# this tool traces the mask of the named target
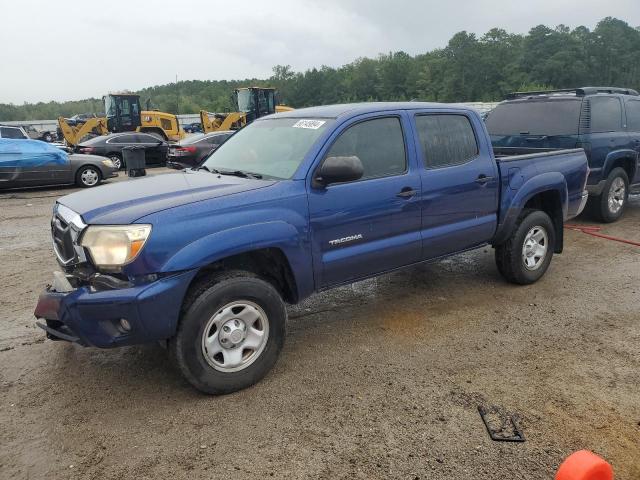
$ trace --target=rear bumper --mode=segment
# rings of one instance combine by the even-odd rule
[[[578,196],[573,197],[569,199],[569,204],[567,210],[567,217],[565,220],[576,217],[581,214],[587,204],[587,200],[589,199],[589,194],[587,190],[583,190],[581,194]]]
[[[183,297],[197,270],[193,270],[162,278],[150,283],[121,289],[94,291],[88,287],[83,287],[67,292],[57,292],[49,288],[40,295],[34,314],[36,318],[47,322],[38,321],[37,325],[45,330],[49,338],[74,342],[82,345],[106,348],[152,342],[168,338],[175,334]],[[131,330],[123,330],[121,319],[127,320]]]

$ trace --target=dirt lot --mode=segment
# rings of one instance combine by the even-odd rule
[[[94,478],[99,479],[266,478],[551,479],[561,459],[576,449],[588,448],[610,459],[620,480],[640,479],[640,248],[567,231],[565,254],[555,258],[547,275],[534,286],[518,287],[507,284],[497,274],[489,248],[370,280],[314,297],[290,312],[289,333],[283,354],[274,371],[256,387],[225,397],[205,397],[189,387],[169,361],[164,350],[156,345],[104,351],[44,340],[43,333],[34,326],[32,313],[38,294],[56,269],[47,228],[56,197],[72,192],[72,188],[0,194],[0,454],[0,478]],[[527,440],[523,443],[492,443],[477,412],[477,404],[496,405],[518,415]],[[605,227],[605,232],[640,241],[640,198],[635,198],[622,221]]]

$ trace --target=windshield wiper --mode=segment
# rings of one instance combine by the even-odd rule
[[[225,171],[218,171],[219,174],[226,175],[237,176],[243,178],[249,178],[262,179],[262,175],[257,173],[250,172],[241,170],[237,170],[233,171],[223,170]]]
[[[216,174],[220,174],[223,173],[214,168],[210,168],[204,165],[202,165],[198,167],[193,167],[192,170],[197,170],[195,171],[204,170],[208,172]]]

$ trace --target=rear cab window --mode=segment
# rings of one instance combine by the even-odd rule
[[[469,118],[465,115],[459,114],[420,114],[415,117],[415,122],[422,153],[424,166],[429,169],[439,168],[464,164],[478,156],[479,150],[474,130]]]

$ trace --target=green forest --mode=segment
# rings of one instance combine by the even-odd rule
[[[615,86],[640,88],[640,29],[618,19],[607,17],[599,22],[593,31],[583,26],[572,28],[562,24],[553,28],[542,25],[534,27],[525,35],[508,33],[504,28],[493,28],[480,37],[464,31],[455,34],[444,48],[413,56],[401,51],[381,54],[376,58],[359,58],[348,64],[337,68],[326,66],[296,73],[289,65],[276,65],[269,79],[248,79],[228,81],[186,81],[146,88],[138,92],[145,107],[148,100],[151,107],[174,113],[196,113],[201,109],[220,112],[234,110],[231,94],[235,87],[253,85],[278,87],[283,103],[296,108],[314,105],[361,101],[376,101],[417,100],[447,102],[494,101],[503,99],[506,93],[517,90],[587,86]],[[102,112],[101,99],[94,98],[79,101],[39,103],[22,105],[0,104],[0,120],[52,119],[84,112]]]

